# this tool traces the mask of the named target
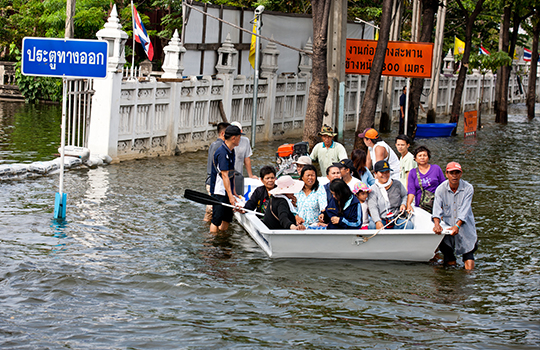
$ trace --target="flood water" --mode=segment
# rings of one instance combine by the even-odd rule
[[[476,138],[464,140],[463,136],[416,141],[432,149],[432,162],[443,166],[450,160],[458,160],[464,168],[463,178],[475,186],[474,207],[480,243],[475,269],[472,273],[418,263],[324,260],[270,260],[236,222],[227,233],[211,236],[202,218],[205,207],[183,199],[184,189],[204,190],[206,152],[126,162],[92,170],[83,168],[66,172],[64,189],[68,194],[67,222],[59,224],[52,220],[58,174],[24,181],[0,182],[0,349],[175,349],[224,348],[327,349],[342,348],[537,349],[540,345],[540,154],[540,118],[528,122],[523,104],[514,107],[507,126],[492,123],[493,117],[483,117],[485,125]],[[0,162],[49,160],[59,144],[59,121],[51,131],[49,120],[58,120],[58,106],[26,107],[20,104],[0,103],[3,113],[0,129]],[[279,142],[259,143],[252,159],[256,170],[272,161]],[[349,152],[352,146],[352,133],[347,134],[345,145]],[[391,144],[395,133],[382,136]]]

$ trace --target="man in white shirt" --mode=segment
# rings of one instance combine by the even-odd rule
[[[409,151],[410,143],[410,139],[407,135],[401,134],[396,137],[395,142],[396,148],[401,156],[399,166],[399,171],[400,177],[399,179],[407,189],[407,184],[409,172],[417,167],[417,164],[415,160],[413,155]]]
[[[235,170],[242,174],[243,172],[244,164],[246,169],[247,173],[250,178],[258,179],[258,177],[253,175],[252,171],[251,162],[250,156],[253,154],[249,139],[245,136],[242,136],[239,145],[235,149],[236,156],[235,163]],[[242,126],[240,122],[235,121],[230,124],[236,126],[243,132]]]

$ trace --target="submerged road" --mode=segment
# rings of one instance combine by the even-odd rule
[[[464,349],[506,348],[537,349],[540,345],[540,238],[540,184],[539,165],[540,119],[528,121],[519,105],[505,127],[488,121],[475,139],[464,139],[462,135],[452,138],[417,140],[414,146],[425,145],[433,152],[432,162],[443,166],[450,160],[458,160],[464,168],[463,178],[475,186],[473,209],[477,220],[480,243],[475,270],[471,273],[416,263],[325,260],[269,260],[237,223],[227,232],[212,237],[202,219],[204,207],[182,198],[185,188],[204,190],[206,152],[126,162],[96,169],[71,170],[66,173],[65,188],[68,195],[67,223],[58,224],[51,220],[58,176],[54,175],[30,180],[0,183],[0,349],[74,348],[87,349],[273,348],[278,349],[371,348],[446,348]],[[39,140],[44,134],[33,134],[32,122],[46,117],[20,116],[2,119],[0,153],[4,159],[39,160],[49,154],[48,139],[33,148],[44,148],[43,153],[32,151],[26,140]],[[257,144],[253,159],[255,169],[272,162],[279,142]],[[345,145],[350,152],[354,135],[348,133]],[[382,137],[392,145],[394,133]]]

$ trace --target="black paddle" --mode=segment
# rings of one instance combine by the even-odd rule
[[[223,203],[216,199],[205,193],[194,191],[195,190],[186,189],[184,195],[186,199],[194,201],[201,204],[208,205],[221,205],[233,208],[234,209],[240,209],[246,212],[252,213],[261,216],[265,214],[254,211],[240,208],[229,204]]]

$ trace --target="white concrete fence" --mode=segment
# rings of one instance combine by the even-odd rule
[[[97,33],[97,38],[109,41],[108,75],[106,79],[95,79],[88,142],[88,146],[93,153],[109,154],[115,161],[161,155],[173,155],[178,152],[191,151],[204,148],[216,139],[216,124],[224,119],[241,122],[247,135],[251,135],[251,123],[253,103],[253,79],[236,74],[238,54],[228,37],[219,50],[215,76],[183,77],[183,62],[185,50],[176,33],[164,50],[165,56],[162,73],[153,72],[145,76],[138,71],[135,78],[130,78],[123,68],[125,63],[124,51],[127,35],[120,26],[115,7],[104,28]],[[297,73],[277,76],[279,51],[271,42],[262,50],[261,65],[261,76],[258,89],[257,141],[296,137],[302,134],[311,78],[311,60],[309,56],[300,54]],[[348,75],[346,85],[344,123],[346,130],[355,128],[368,77]],[[453,57],[446,56],[445,61],[445,74],[441,75],[438,97],[437,112],[447,115],[450,111],[457,77],[452,74]],[[462,106],[464,110],[475,110],[479,101],[482,76],[477,74],[467,76]],[[495,92],[495,77],[489,73],[485,78],[484,107],[493,105]],[[393,118],[397,118],[401,91],[406,82],[404,78],[395,78],[393,98]],[[520,94],[515,74],[510,78],[509,103],[525,101],[525,94]],[[426,79],[424,92],[426,96],[430,88],[430,80]],[[527,80],[524,76],[522,91],[526,92]],[[303,50],[311,51],[310,41]]]

